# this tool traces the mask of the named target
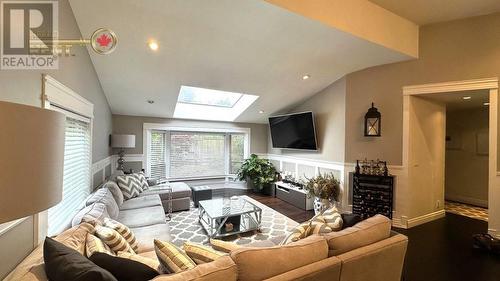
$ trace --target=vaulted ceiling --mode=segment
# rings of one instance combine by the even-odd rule
[[[256,0],[122,0],[118,2],[110,0],[69,0],[83,37],[88,37],[95,29],[103,27],[112,29],[118,35],[118,46],[112,54],[102,55],[89,52],[104,91],[114,114],[163,117],[172,117],[181,85],[195,86],[260,96],[256,102],[234,121],[266,123],[267,116],[308,98],[348,73],[372,66],[406,60],[412,57],[284,9],[264,1]],[[146,42],[154,38],[160,45],[157,51],[150,50]],[[301,79],[306,74],[310,75],[311,79]],[[154,100],[154,104],[148,104],[147,100]]]

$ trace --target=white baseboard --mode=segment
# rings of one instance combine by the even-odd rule
[[[411,228],[428,222],[442,218],[445,216],[445,211],[444,209],[438,211],[420,216],[415,218],[411,218],[407,220],[407,228]]]
[[[445,196],[446,200],[459,202],[469,204],[486,208],[488,208],[488,201],[471,197],[457,195],[451,194],[445,194]]]

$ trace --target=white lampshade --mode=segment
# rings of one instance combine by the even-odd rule
[[[114,148],[135,148],[135,135],[121,134],[113,134],[111,138],[111,146]]]
[[[0,102],[0,223],[6,222],[38,213],[55,205],[61,201],[62,197],[65,127],[65,115],[58,112],[14,103]]]

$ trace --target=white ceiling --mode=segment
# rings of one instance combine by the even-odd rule
[[[488,14],[500,11],[500,0],[368,0],[374,3],[417,24],[422,25],[476,16]]]
[[[447,110],[452,111],[471,109],[486,108],[484,104],[485,102],[489,102],[489,90],[474,90],[472,91],[466,91],[454,92],[435,94],[421,95],[422,97],[433,100],[437,101],[446,105]],[[471,99],[465,100],[462,98],[466,96],[472,97]]]
[[[265,123],[269,115],[280,111],[306,99],[348,73],[376,65],[410,59],[407,56],[282,9],[264,1],[248,0],[142,0],[123,0],[119,2],[110,0],[69,0],[83,37],[87,37],[99,27],[111,28],[118,35],[118,46],[111,55],[100,55],[89,52],[104,91],[114,114],[163,117],[172,117],[181,85],[201,87],[261,96],[255,103],[234,121]],[[153,38],[159,42],[159,49],[156,53],[148,49],[147,41]],[[304,74],[312,75],[309,80],[301,80]],[[148,104],[146,100],[154,100],[155,104]],[[259,110],[264,110],[266,114],[259,114]]]

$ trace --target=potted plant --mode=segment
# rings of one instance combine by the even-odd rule
[[[241,181],[246,180],[248,184],[250,184],[255,192],[259,192],[270,195],[271,191],[271,185],[275,182],[276,178],[276,169],[269,160],[260,158],[257,155],[253,154],[247,159],[245,159],[237,173],[237,179]]]
[[[338,201],[340,192],[340,182],[334,177],[332,173],[328,173],[323,175],[321,173],[317,176],[307,180],[304,184],[304,188],[308,193],[308,197],[315,196],[314,205],[314,209],[316,215],[331,207],[334,202]]]

